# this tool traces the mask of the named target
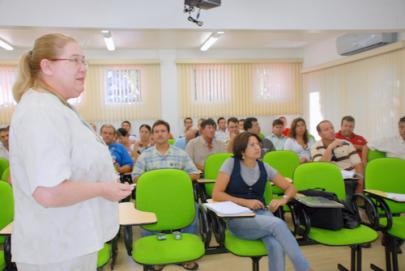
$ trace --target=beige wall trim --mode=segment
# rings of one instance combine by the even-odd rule
[[[290,59],[178,59],[176,60],[176,64],[257,64],[259,63],[264,64],[269,63],[302,63],[303,61],[302,59],[298,58],[294,58]]]
[[[333,67],[354,62],[372,57],[379,55],[384,54],[395,51],[405,48],[405,41],[400,41],[395,43],[384,46],[368,51],[351,56],[344,57],[344,58],[332,61],[319,65],[307,68],[304,68],[302,71],[303,74],[312,72]]]
[[[148,60],[149,59],[144,60],[128,59],[104,59],[106,60],[100,59],[99,60],[93,59],[88,60],[88,61],[90,65],[129,65],[133,64],[137,65],[152,64],[160,64],[160,60],[156,59],[152,59]]]

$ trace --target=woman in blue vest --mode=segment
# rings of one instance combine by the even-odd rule
[[[305,271],[312,270],[308,262],[304,257],[295,239],[284,221],[274,216],[272,212],[276,210],[287,203],[289,199],[294,197],[296,190],[294,186],[272,168],[268,165],[259,160],[261,153],[260,138],[255,134],[244,132],[235,138],[233,149],[234,158],[230,158],[224,162],[217,178],[213,193],[213,199],[216,201],[231,201],[235,203],[249,208],[255,212],[256,216],[251,218],[233,218],[228,220],[228,229],[236,236],[243,239],[253,240],[260,239],[264,242],[269,252],[269,271],[285,271],[285,253],[290,258],[294,266],[296,271]],[[284,190],[284,196],[280,199],[275,199],[266,207],[263,198],[266,182],[270,180],[279,187]]]

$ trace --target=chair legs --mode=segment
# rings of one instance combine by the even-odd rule
[[[259,262],[261,258],[262,257],[251,257],[252,261],[252,271],[259,271]]]
[[[383,234],[383,244],[385,248],[386,271],[397,271],[399,270],[398,259],[398,239],[387,234]],[[374,264],[371,264],[370,266],[372,270],[377,271],[383,271],[383,269]]]
[[[362,250],[360,245],[355,245],[351,247],[351,262],[350,271],[360,271],[362,270]],[[339,271],[349,271],[346,267],[341,264],[338,264],[337,267]]]

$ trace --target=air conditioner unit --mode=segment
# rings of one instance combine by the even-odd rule
[[[355,54],[375,48],[397,41],[397,33],[362,33],[360,34],[346,34],[337,38],[336,43],[337,51],[339,55],[351,55]]]
[[[208,9],[218,7],[221,5],[221,0],[185,0],[185,5],[187,5],[191,7],[195,7],[203,9]]]

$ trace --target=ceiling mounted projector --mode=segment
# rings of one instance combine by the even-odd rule
[[[201,27],[203,24],[203,22],[199,20],[200,14],[201,9],[209,9],[213,8],[218,7],[221,5],[221,0],[185,0],[184,5],[184,12],[189,14],[188,20],[196,24]],[[194,12],[196,8],[198,11],[195,17],[192,16],[192,12]]]

